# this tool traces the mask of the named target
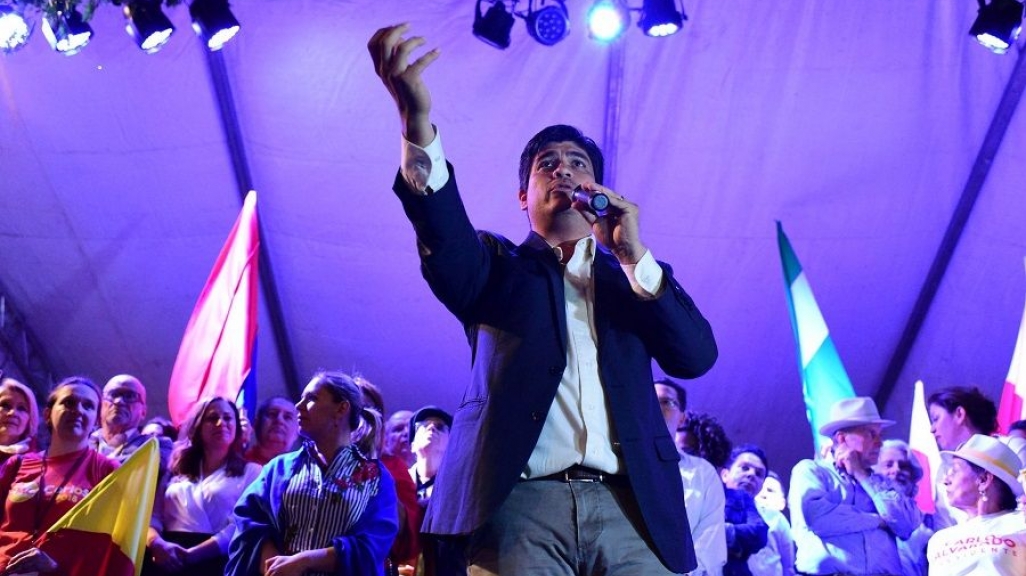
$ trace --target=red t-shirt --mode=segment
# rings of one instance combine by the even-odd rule
[[[389,557],[395,562],[406,564],[416,565],[417,558],[420,553],[420,539],[419,534],[423,515],[417,500],[416,487],[409,473],[405,463],[398,456],[382,455],[380,461],[394,478],[398,502],[405,510],[405,525],[400,528]]]
[[[46,473],[43,479],[43,494],[40,495],[40,476],[43,470],[45,452],[25,454],[21,459],[11,457],[0,470],[0,501],[3,505],[0,521],[0,569],[5,568],[10,558],[17,553],[35,545],[33,534],[40,536],[78,502],[82,500],[97,483],[118,467],[118,463],[99,454],[91,448],[58,456],[46,458]]]

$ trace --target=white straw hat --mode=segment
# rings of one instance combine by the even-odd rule
[[[998,439],[988,436],[976,434],[972,436],[955,451],[941,451],[941,455],[946,461],[953,457],[958,457],[980,467],[989,472],[1008,485],[1016,496],[1023,496],[1023,487],[1017,480],[1017,473],[1021,465],[1019,458],[1015,453]]]
[[[829,421],[821,426],[819,432],[825,436],[832,436],[836,432],[845,428],[863,425],[876,424],[886,427],[896,423],[891,420],[882,419],[873,400],[867,397],[854,397],[840,400],[831,407]]]

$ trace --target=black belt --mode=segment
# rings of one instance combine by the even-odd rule
[[[549,475],[528,479],[531,481],[558,481],[566,483],[577,482],[620,483],[626,482],[627,478],[625,475],[607,473],[580,465],[575,465],[562,471]]]

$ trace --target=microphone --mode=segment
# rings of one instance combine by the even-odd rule
[[[609,198],[605,193],[585,190],[579,185],[573,191],[571,196],[573,200],[587,204],[590,210],[599,216],[604,216],[610,204]]]

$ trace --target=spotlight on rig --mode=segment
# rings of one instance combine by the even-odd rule
[[[662,37],[671,35],[679,31],[687,18],[683,10],[678,10],[675,0],[645,0],[642,7],[641,16],[638,24],[644,34],[654,37]]]
[[[85,22],[81,13],[72,7],[58,12],[46,14],[43,19],[43,33],[51,47],[56,51],[68,56],[76,54],[89,43],[93,32],[89,24]]]
[[[1023,4],[1015,0],[991,0],[989,5],[983,0],[979,0],[979,9],[978,16],[971,28],[970,35],[974,36],[978,42],[992,51],[999,54],[1005,53],[1021,32],[1024,10]]]
[[[240,26],[239,22],[229,9],[229,2],[225,0],[193,0],[189,7],[189,11],[193,24],[193,28],[211,51],[219,50],[238,33]]]
[[[548,46],[554,45],[566,38],[570,31],[570,22],[567,10],[563,0],[549,0],[549,4],[545,6],[545,0],[541,0],[541,8],[535,9],[531,1],[526,19],[529,34],[537,41],[542,44]]]
[[[482,0],[477,0],[473,32],[475,36],[488,44],[500,49],[507,49],[511,42],[510,33],[514,23],[514,16],[506,10],[503,0],[494,0],[490,8],[482,15],[481,8]]]
[[[587,23],[590,37],[600,42],[613,42],[622,36],[630,22],[629,8],[620,0],[599,0],[592,5],[587,15]]]
[[[16,51],[26,44],[31,33],[31,29],[21,10],[17,9],[13,6],[0,5],[0,51],[8,53]]]
[[[135,0],[125,4],[123,11],[127,19],[126,31],[133,37],[139,47],[148,53],[156,53],[167,42],[174,31],[174,27],[161,9],[159,0]]]

